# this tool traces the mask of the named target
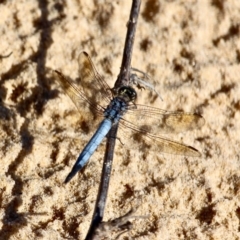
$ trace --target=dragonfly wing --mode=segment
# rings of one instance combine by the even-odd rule
[[[159,135],[159,133],[178,133],[184,131],[196,129],[201,127],[205,122],[203,117],[197,114],[192,113],[176,112],[171,112],[143,105],[136,105],[132,104],[131,106],[130,104],[126,113],[123,117],[120,122],[120,126],[123,131],[126,132],[128,131],[133,140],[137,140],[138,144],[147,146],[153,150],[158,152],[162,152],[180,155],[199,157],[200,153],[192,147],[171,140]]]
[[[90,130],[95,128],[99,123],[99,121],[94,121],[101,115],[102,115],[105,108],[109,102],[111,97],[111,93],[107,84],[101,76],[97,72],[90,58],[86,52],[82,52],[79,56],[78,60],[79,62],[79,67],[80,79],[73,80],[65,76],[59,71],[55,70],[54,73],[56,78],[65,92],[71,99],[78,109],[81,114],[82,121],[86,123],[91,123],[91,129],[87,128]]]
[[[103,77],[98,73],[91,59],[87,53],[85,52],[81,52],[78,58],[79,67],[80,83],[79,81],[80,84],[83,88],[84,92],[88,99],[91,99],[91,101],[100,102],[105,101],[105,104],[109,103],[112,98],[111,90],[109,86],[105,81]]]
[[[65,76],[60,72],[56,70],[55,69],[54,74],[54,75],[60,84],[65,93],[68,95],[75,105],[80,113],[80,120],[82,125],[87,132],[91,132],[95,130],[99,123],[103,118],[103,114],[104,108],[101,106],[95,103],[91,102],[90,101],[85,95],[83,91],[77,87],[75,83],[70,79]],[[95,120],[98,119],[98,121]]]
[[[137,129],[140,131],[149,133],[157,136],[161,133],[177,133],[197,129],[204,125],[205,121],[201,115],[193,113],[177,112],[172,112],[168,111],[143,105],[130,105],[128,110],[124,116],[124,121],[128,125],[134,124],[133,128]]]
[[[125,122],[121,121],[119,127],[120,125],[119,131],[120,137],[121,139],[121,135],[126,137],[126,135],[131,136],[127,139],[132,143],[130,144],[131,148],[148,149],[155,152],[160,152],[173,154],[178,155],[190,156],[195,157],[200,157],[201,155],[198,150],[190,146],[162,137],[150,134],[151,133],[146,132],[142,132],[132,124],[129,124]]]

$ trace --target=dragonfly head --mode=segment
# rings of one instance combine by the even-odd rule
[[[118,97],[119,97],[123,98],[126,102],[135,101],[137,97],[137,93],[136,92],[132,87],[128,86],[123,86],[119,88],[117,92]]]

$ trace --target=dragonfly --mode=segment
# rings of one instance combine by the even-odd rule
[[[111,129],[114,124],[118,124],[118,132],[122,132],[121,136],[127,137],[128,141],[137,142],[137,144],[148,148],[154,151],[178,155],[197,157],[201,156],[200,152],[195,148],[167,138],[159,134],[159,132],[163,134],[177,133],[198,128],[204,125],[205,120],[201,115],[193,113],[177,112],[168,111],[157,108],[139,104],[136,104],[137,94],[133,86],[121,86],[117,89],[111,89],[102,76],[97,71],[89,55],[85,52],[81,52],[78,58],[80,78],[73,80],[65,76],[59,70],[54,70],[57,79],[65,93],[69,96],[79,111],[83,122],[87,124],[89,132],[95,132],[78,157],[72,169],[66,178],[65,183],[69,182],[87,163],[92,155]]]

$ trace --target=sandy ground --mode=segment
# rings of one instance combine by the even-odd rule
[[[159,100],[150,90],[138,91],[139,100],[153,106],[173,111],[178,110],[201,113],[207,123],[200,129],[176,135],[170,134],[167,137],[193,146],[201,151],[202,156],[198,158],[179,156],[157,152],[142,152],[130,148],[127,136],[120,136],[125,145],[117,141],[108,200],[104,217],[105,222],[123,215],[131,209],[136,209],[131,220],[133,225],[130,231],[121,236],[122,239],[153,239],[172,240],[176,239],[227,240],[240,239],[240,158],[239,154],[240,118],[240,90],[239,86],[240,72],[239,64],[240,60],[240,0],[166,1],[147,0],[142,3],[132,61],[132,66],[148,73],[164,101]],[[0,74],[0,94],[1,98],[0,111],[1,138],[0,147],[1,164],[0,175],[0,239],[84,239],[89,227],[99,184],[104,151],[105,141],[95,152],[86,168],[65,186],[63,182],[84,145],[89,139],[92,133],[87,133],[85,124],[71,101],[63,92],[48,69],[59,69],[67,76],[74,78],[78,77],[78,68],[77,57],[82,50],[88,52],[100,73],[104,76],[109,85],[113,86],[119,72],[126,31],[126,26],[131,5],[130,1],[45,1],[20,0],[22,1],[1,1],[0,9],[1,55]]]

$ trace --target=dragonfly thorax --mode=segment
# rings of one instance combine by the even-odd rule
[[[114,123],[118,122],[121,116],[125,113],[127,109],[127,105],[129,105],[123,99],[119,97],[116,97],[112,99],[112,100],[105,110],[104,113],[105,118],[107,118],[111,120]]]
[[[132,87],[128,86],[122,86],[117,90],[117,94],[116,95],[112,100],[105,110],[104,112],[104,116],[109,119],[114,123],[118,122],[119,120],[127,110],[128,103],[135,100],[137,96],[137,94],[135,90]]]

